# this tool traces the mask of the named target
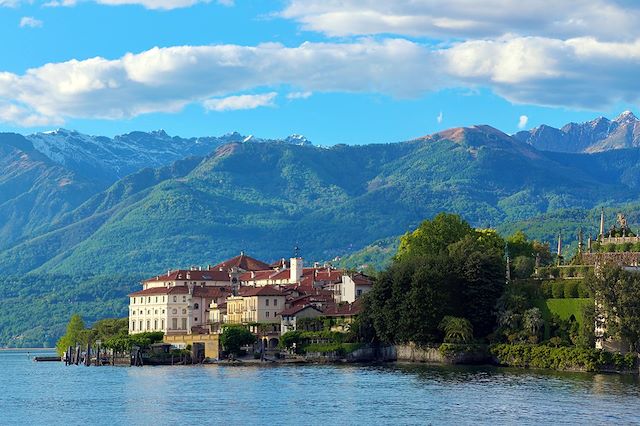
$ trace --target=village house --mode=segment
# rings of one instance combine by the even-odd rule
[[[302,306],[296,306],[288,308],[281,312],[280,311],[281,323],[281,333],[283,334],[290,331],[296,331],[298,328],[298,323],[300,319],[309,318],[316,318],[322,316],[323,312],[318,308],[312,305],[304,305]]]
[[[261,269],[269,265],[242,254],[212,267],[171,270],[164,274],[142,281],[142,290],[129,294],[129,334],[144,332],[159,331],[166,333],[205,333],[208,329],[210,303],[223,303],[240,285],[238,277],[252,268]]]

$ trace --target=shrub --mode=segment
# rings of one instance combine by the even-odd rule
[[[578,282],[572,280],[568,280],[564,282],[564,298],[577,298],[578,296]]]
[[[553,298],[563,298],[564,296],[564,285],[562,281],[556,281],[552,282],[552,294]]]
[[[542,345],[534,345],[518,344],[514,345],[502,344],[498,344],[490,346],[490,351],[500,365],[505,365],[518,367],[549,368],[560,370],[573,370],[577,369],[589,371],[596,371],[603,368],[614,368],[618,370],[629,370],[634,369],[637,363],[636,355],[631,353],[626,355],[609,353],[604,351],[590,348],[564,347],[553,347]]]
[[[577,289],[579,299],[580,298],[587,298],[591,297],[590,294],[589,290],[586,284],[582,281],[581,280],[578,284]]]
[[[540,289],[542,297],[546,299],[551,298],[553,297],[552,292],[552,283],[548,281],[544,281],[540,286]]]

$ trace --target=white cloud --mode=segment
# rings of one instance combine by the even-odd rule
[[[528,116],[524,115],[519,116],[518,127],[519,129],[523,129],[527,126],[528,120]]]
[[[183,46],[167,48],[156,48],[137,54],[129,54],[114,60],[95,58],[47,64],[30,70],[21,75],[0,71],[0,100],[18,103],[39,116],[47,117],[121,119],[151,112],[177,112],[190,103],[197,103],[213,97],[227,97],[243,91],[286,85],[300,91],[382,93],[397,96],[415,96],[437,88],[437,78],[421,78],[434,68],[434,53],[423,46],[403,40],[390,40],[380,41],[365,40],[350,44],[328,43],[307,43],[291,48],[276,44],[266,44],[253,47],[230,45],[198,46]],[[397,63],[406,64],[398,68]]]
[[[43,22],[33,17],[30,17],[26,16],[21,18],[19,26],[22,28],[28,27],[31,28],[39,28],[43,26]]]
[[[277,95],[276,91],[264,94],[231,96],[218,99],[208,99],[203,101],[203,105],[207,110],[220,112],[224,111],[241,110],[254,109],[259,107],[274,106],[274,101]]]
[[[306,99],[312,96],[313,93],[309,91],[304,91],[306,92],[293,92],[289,93],[286,95],[287,99],[293,100],[298,99]]]
[[[16,7],[20,4],[22,0],[0,0],[0,7]]]
[[[449,47],[436,47],[400,39],[363,39],[349,43],[304,43],[297,47],[269,44],[254,46],[223,45],[156,48],[115,59],[94,58],[47,64],[20,74],[0,72],[0,98],[5,110],[0,119],[24,125],[39,120],[59,121],[72,118],[119,119],[155,112],[176,112],[190,104],[203,103],[213,110],[230,109],[235,106],[250,105],[256,95],[237,95],[244,92],[277,91],[284,87],[292,89],[287,98],[303,98],[315,92],[370,93],[398,97],[417,97],[446,87],[489,88],[511,102],[599,109],[619,102],[631,104],[640,102],[640,80],[637,76],[640,59],[640,40],[631,42],[601,42],[589,37],[563,40],[536,37],[504,37],[496,40],[474,40],[457,43]]]
[[[399,0],[390,1],[366,0],[290,0],[280,16],[298,21],[306,29],[336,36],[387,34],[444,38],[485,38],[510,34],[565,38],[591,36],[603,39],[634,39],[640,36],[640,27],[636,24],[640,19],[640,2],[620,0],[540,0],[532,1],[510,0]]]
[[[439,124],[443,122],[443,113],[444,112],[440,111],[436,119]]]
[[[493,88],[496,93],[513,102],[553,106],[562,106],[598,109],[619,102],[635,103],[640,101],[640,81],[637,77],[640,58],[640,39],[629,43],[601,42],[591,38],[579,38],[562,40],[533,37],[518,38],[504,38],[497,40],[476,40],[461,43],[442,51],[447,63],[445,67],[451,77],[455,78],[463,85],[473,85]]]

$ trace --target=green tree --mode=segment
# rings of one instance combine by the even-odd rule
[[[524,329],[528,332],[530,336],[538,337],[542,328],[544,324],[541,311],[536,307],[534,307],[525,311],[523,315],[523,325]]]
[[[426,220],[415,230],[402,236],[400,242],[396,258],[400,260],[413,256],[422,256],[426,254],[436,254],[440,252],[445,251],[450,244],[460,240],[465,236],[475,232],[468,223],[461,219],[459,215],[444,213],[440,213],[431,220]]]
[[[607,318],[606,324],[606,336],[621,340],[629,344],[631,350],[640,350],[640,275],[627,271],[616,265],[604,265],[599,268],[599,273],[588,272],[585,282],[596,299],[595,310],[595,318]]]
[[[535,259],[531,257],[523,256],[519,256],[514,259],[512,269],[514,278],[523,279],[529,278],[533,274],[535,267]]]
[[[242,346],[253,344],[256,340],[256,337],[248,330],[242,326],[239,325],[235,326],[226,326],[220,336],[220,342],[225,350],[231,354],[238,355]]]
[[[65,335],[60,338],[57,343],[56,346],[57,353],[60,355],[64,354],[68,347],[74,347],[79,344],[86,344],[85,324],[82,318],[79,314],[73,314],[70,319],[69,323],[67,325]]]
[[[469,343],[473,338],[473,326],[467,319],[459,317],[445,316],[440,323],[439,327],[444,333],[444,341],[447,343]]]

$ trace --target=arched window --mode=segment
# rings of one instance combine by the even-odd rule
[[[177,314],[177,309],[173,309],[172,312],[173,314]]]
[[[194,309],[199,309],[199,304],[197,303],[194,304]]]
[[[157,330],[158,328],[158,321],[156,318],[154,321],[154,330]]]
[[[150,330],[150,320],[147,320],[146,327],[147,325],[147,330]]]

